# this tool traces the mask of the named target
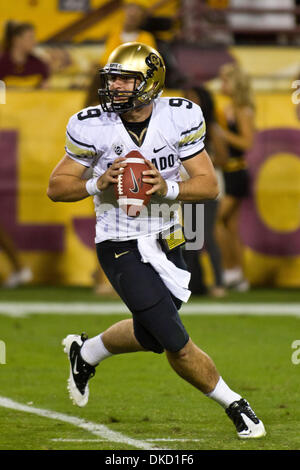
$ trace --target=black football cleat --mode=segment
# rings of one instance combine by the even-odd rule
[[[233,422],[236,428],[238,436],[243,439],[250,438],[259,438],[265,436],[266,432],[263,423],[257,417],[247,401],[242,398],[239,400],[234,402],[226,409],[226,413]]]
[[[89,396],[89,389],[88,382],[95,374],[95,368],[82,359],[80,352],[82,346],[87,337],[85,334],[80,335],[69,335],[63,339],[62,344],[65,346],[64,351],[68,356],[70,364],[70,374],[68,380],[68,389],[70,397],[74,404],[78,405],[79,407],[83,407],[87,404]]]

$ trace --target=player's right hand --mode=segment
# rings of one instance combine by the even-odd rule
[[[98,178],[97,184],[98,188],[102,191],[106,189],[112,184],[114,184],[118,182],[118,175],[122,173],[127,163],[125,162],[126,158],[122,157],[116,159],[113,163],[99,179]]]

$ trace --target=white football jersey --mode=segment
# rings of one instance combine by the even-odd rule
[[[101,176],[117,158],[124,157],[132,150],[136,150],[155,165],[165,180],[180,181],[180,168],[183,161],[196,155],[204,149],[205,123],[201,109],[197,104],[179,97],[167,98],[157,98],[153,103],[153,110],[144,141],[140,147],[135,144],[117,113],[103,113],[100,106],[86,108],[71,117],[67,126],[66,139],[66,152],[69,157],[85,166],[93,169],[93,176]],[[143,235],[156,233],[173,225],[178,219],[179,202],[153,195],[148,205],[138,217],[130,217],[118,206],[112,184],[108,189],[94,197],[96,216],[96,243],[106,240],[121,241],[135,239]]]

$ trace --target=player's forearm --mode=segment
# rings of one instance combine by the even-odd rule
[[[197,201],[207,199],[214,199],[218,196],[219,192],[219,188],[217,178],[213,175],[197,175],[185,181],[179,182],[179,194],[177,199],[183,201]]]
[[[47,194],[50,199],[55,202],[73,202],[81,200],[89,196],[89,195],[86,189],[86,181],[78,177],[72,176],[61,175],[57,175],[50,178]]]

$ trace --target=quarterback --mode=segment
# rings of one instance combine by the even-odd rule
[[[149,351],[165,354],[169,363],[176,373],[203,393],[221,405],[234,424],[240,438],[257,438],[265,435],[264,425],[244,398],[229,388],[218,372],[211,358],[192,341],[182,322],[178,312],[183,301],[187,301],[190,293],[188,287],[190,277],[183,260],[180,244],[168,243],[168,237],[175,226],[178,231],[178,213],[180,201],[198,201],[216,197],[219,191],[215,172],[204,146],[205,124],[200,107],[191,101],[177,97],[161,98],[165,77],[165,64],[157,51],[141,43],[126,43],[114,49],[105,67],[100,70],[99,106],[86,108],[71,117],[67,126],[65,155],[50,175],[48,195],[53,201],[73,202],[93,195],[96,214],[96,248],[99,261],[110,282],[132,314],[132,318],[118,322],[91,339],[84,334],[70,334],[63,340],[64,350],[68,357],[70,368],[68,387],[71,399],[79,406],[86,406],[89,395],[89,382],[101,361],[113,355],[139,351]],[[146,212],[131,218],[118,205],[113,187],[126,166],[126,155],[133,150],[140,152],[149,166],[143,173],[143,182],[151,184],[148,192],[151,196]],[[189,177],[181,182],[180,175],[182,167]],[[156,205],[162,205],[163,211],[151,211]],[[92,173],[90,179],[84,179],[88,168]]]

